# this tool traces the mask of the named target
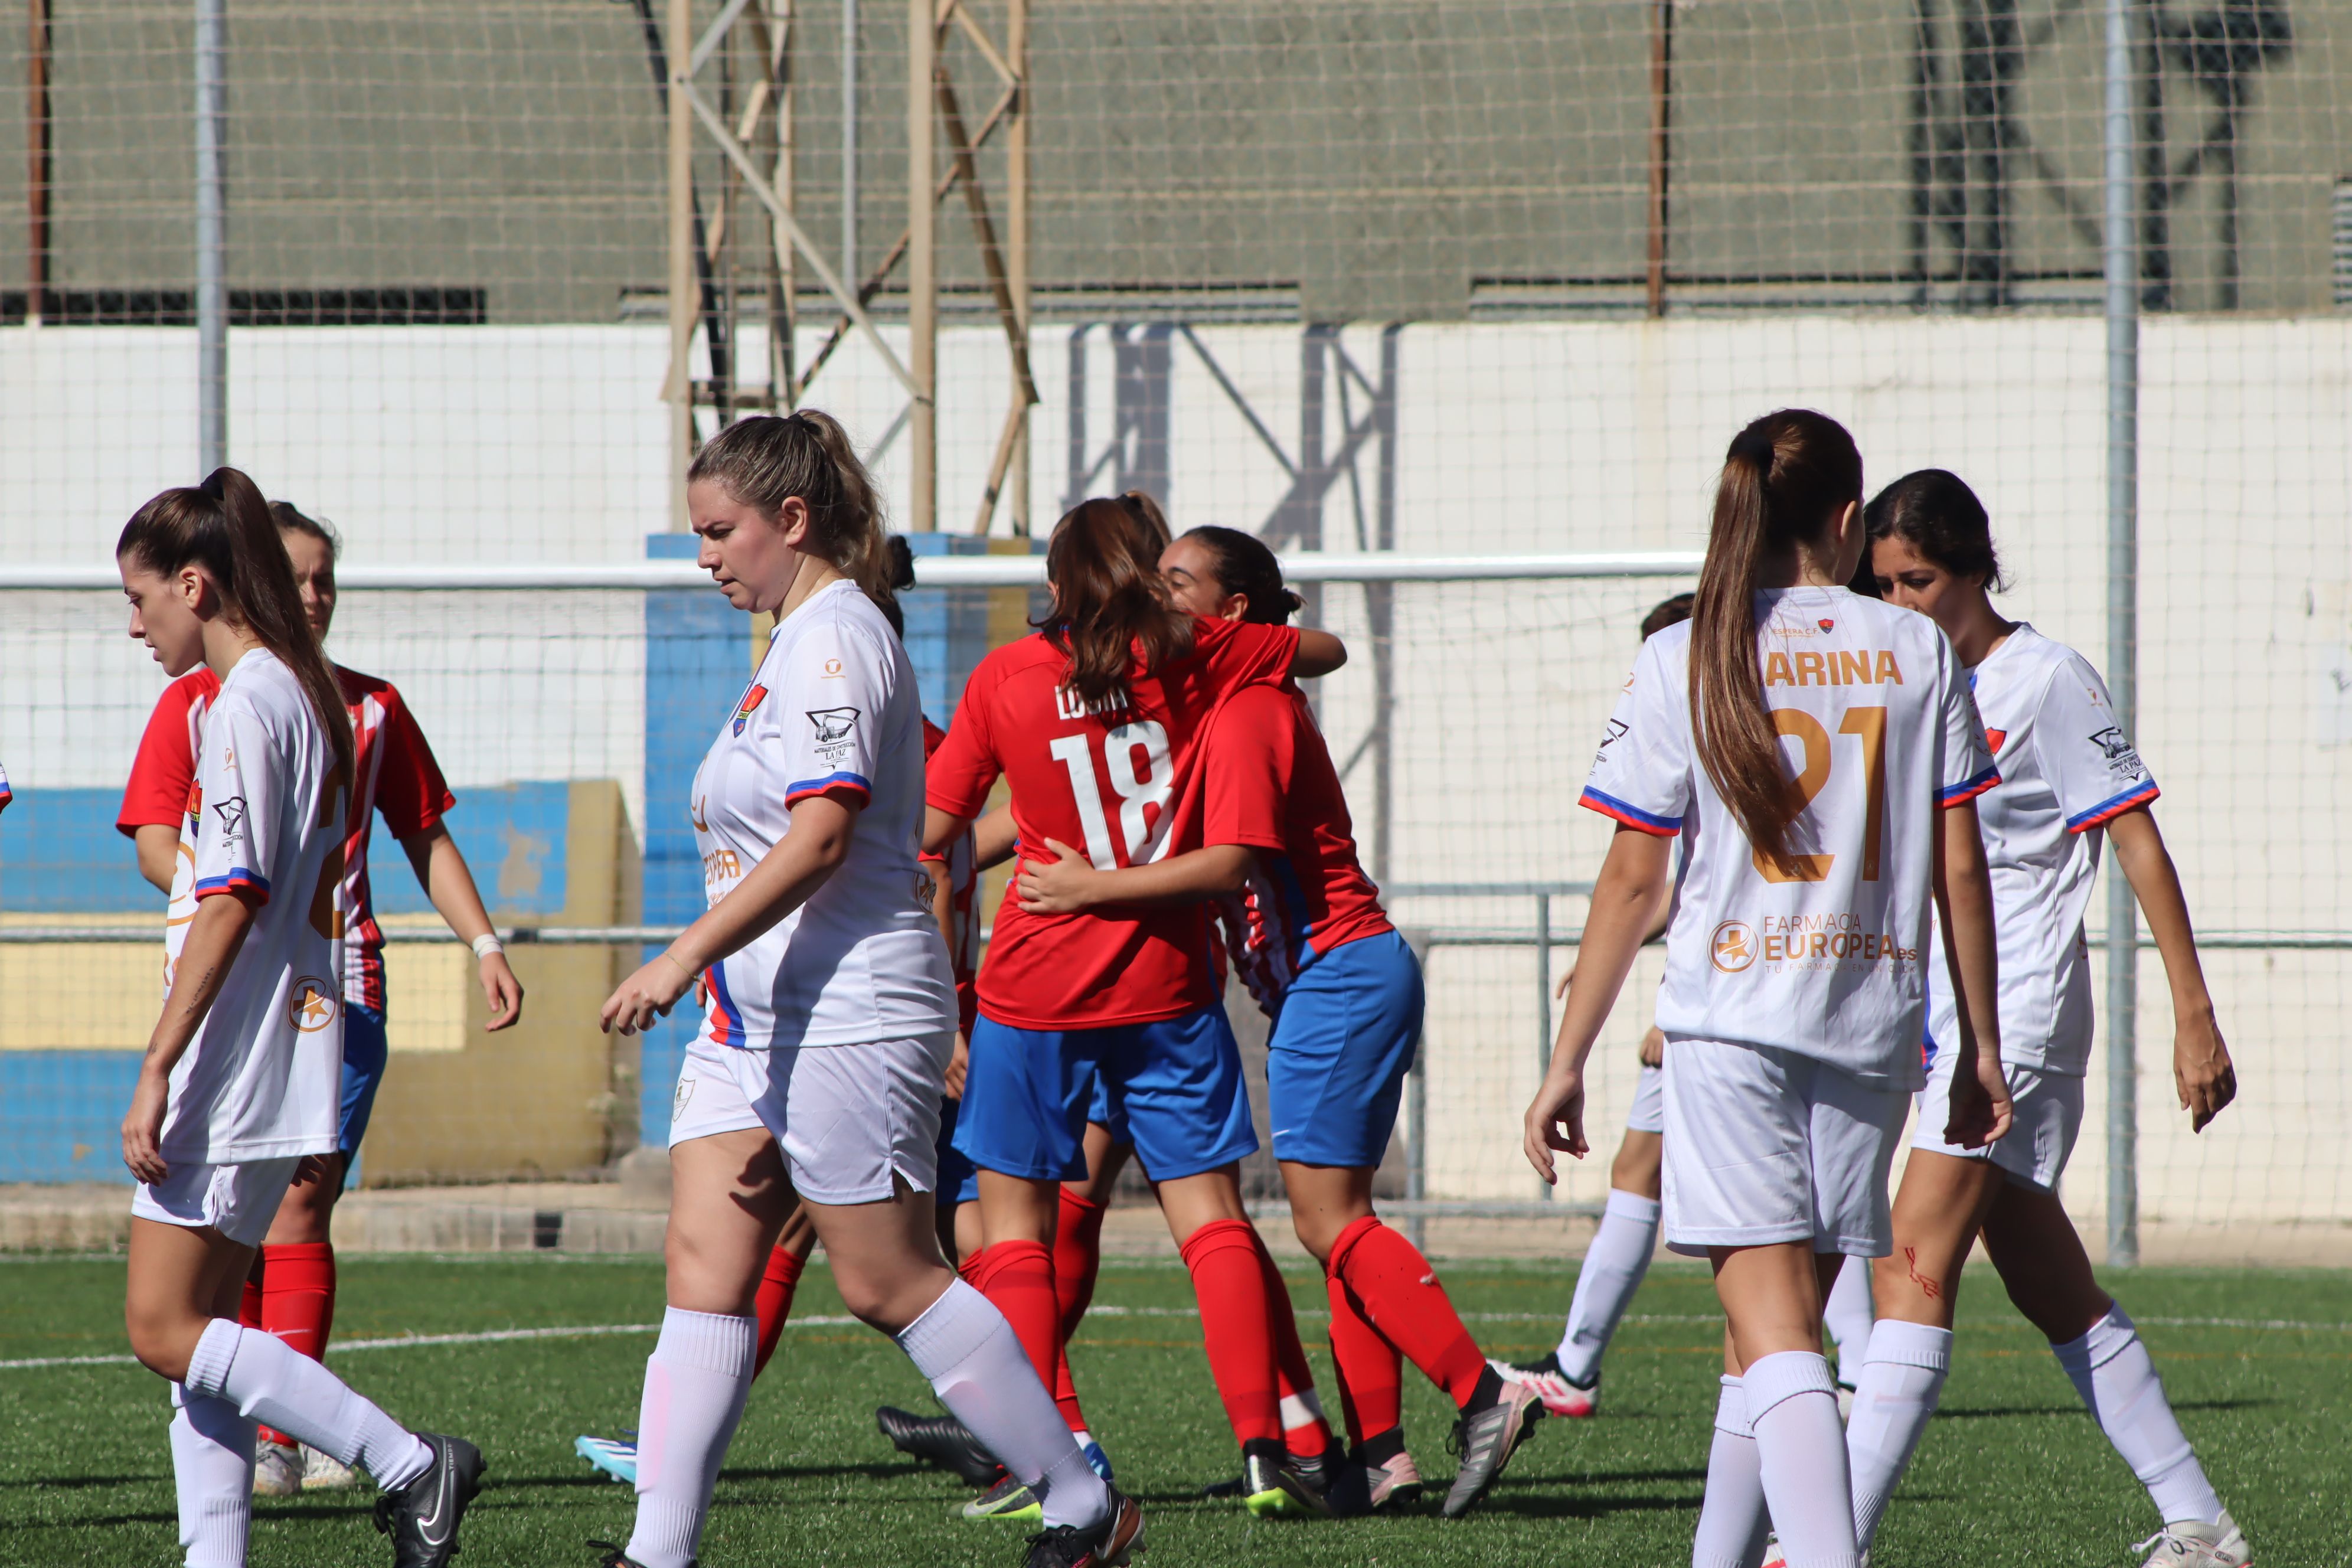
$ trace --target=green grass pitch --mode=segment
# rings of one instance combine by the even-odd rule
[[[1197,1489],[1233,1472],[1236,1458],[1209,1379],[1185,1277],[1174,1265],[1107,1265],[1097,1304],[1073,1352],[1091,1417],[1146,1514],[1153,1564],[1417,1565],[1581,1563],[1623,1568],[1686,1563],[1715,1401],[1718,1331],[1704,1271],[1665,1264],[1654,1270],[1612,1352],[1600,1418],[1543,1424],[1477,1515],[1448,1523],[1433,1512],[1339,1522],[1251,1521],[1234,1502],[1202,1501]],[[2146,1269],[2116,1281],[2152,1345],[2182,1421],[2265,1565],[2352,1563],[2352,1284],[2342,1274]],[[797,1326],[756,1389],[721,1481],[702,1560],[708,1568],[791,1563],[1013,1564],[1022,1548],[1019,1528],[961,1522],[960,1485],[897,1457],[871,1425],[877,1403],[930,1409],[927,1391],[892,1345],[860,1326]],[[2137,1562],[2129,1548],[2156,1526],[2144,1494],[2088,1420],[2053,1359],[1985,1274],[1971,1279],[1943,1415],[1931,1429],[1881,1537],[1877,1568],[1956,1563],[2098,1568]],[[631,1494],[592,1475],[570,1450],[573,1436],[632,1425],[648,1336],[619,1335],[351,1352],[331,1363],[399,1418],[474,1437],[490,1458],[489,1484],[465,1527],[467,1566],[588,1564],[587,1538],[625,1539]],[[135,1365],[0,1367],[0,1564],[165,1564],[178,1562],[163,1385]],[[652,1261],[352,1258],[342,1262],[338,1339],[654,1321],[661,1310],[661,1275]],[[0,1260],[0,1361],[121,1352],[121,1264],[113,1259]],[[1549,1345],[1573,1280],[1573,1266],[1458,1263],[1442,1274],[1489,1351],[1530,1355]],[[386,1561],[362,1495],[329,1494],[257,1506],[254,1568],[321,1568]],[[1425,1475],[1443,1479],[1448,1409],[1424,1384],[1408,1394],[1407,1433]],[[1330,1404],[1318,1281],[1294,1271],[1291,1287]],[[795,1302],[803,1318],[838,1315],[839,1301],[817,1268]]]

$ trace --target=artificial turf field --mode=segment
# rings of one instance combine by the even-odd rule
[[[1718,1373],[1719,1320],[1704,1270],[1666,1264],[1653,1270],[1612,1349],[1600,1418],[1543,1423],[1477,1514],[1444,1522],[1431,1501],[1411,1514],[1347,1521],[1259,1521],[1197,1489],[1234,1471],[1235,1454],[1205,1368],[1187,1279],[1177,1266],[1112,1263],[1073,1353],[1090,1417],[1146,1514],[1151,1563],[1426,1566],[1585,1563],[1609,1568],[1687,1563]],[[2185,1428],[2265,1565],[2352,1564],[2352,1279],[2341,1273],[2144,1269],[2111,1282],[2151,1343]],[[961,1484],[896,1456],[871,1423],[877,1403],[929,1410],[929,1392],[887,1340],[846,1321],[821,1267],[799,1289],[795,1326],[755,1390],[720,1482],[701,1562],[708,1568],[789,1563],[992,1565],[1019,1562],[1020,1527],[962,1522]],[[161,1383],[132,1364],[8,1366],[22,1360],[121,1353],[121,1263],[112,1258],[10,1258],[0,1273],[0,1564],[166,1565],[179,1562]],[[2156,1527],[2144,1494],[2091,1424],[2053,1360],[1986,1275],[1964,1293],[1956,1363],[1942,1407],[1880,1536],[1876,1566],[2137,1563],[2130,1546]],[[488,1456],[491,1474],[464,1528],[465,1566],[590,1563],[587,1538],[626,1539],[631,1497],[573,1458],[572,1437],[632,1426],[648,1333],[606,1334],[331,1352],[336,1369],[403,1421],[472,1436]],[[351,1257],[342,1262],[336,1339],[654,1322],[661,1310],[661,1275],[654,1261]],[[1488,1351],[1517,1356],[1549,1348],[1574,1279],[1571,1266],[1456,1263],[1442,1275]],[[388,1562],[363,1494],[257,1502],[253,1568],[310,1568]],[[1443,1484],[1449,1409],[1424,1384],[1408,1392],[1406,1431],[1425,1477]],[[1292,1291],[1330,1406],[1318,1280],[1294,1270]]]

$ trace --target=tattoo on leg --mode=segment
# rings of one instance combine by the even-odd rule
[[[1923,1294],[1932,1300],[1940,1297],[1942,1287],[1940,1281],[1920,1273],[1917,1268],[1917,1252],[1916,1247],[1906,1247],[1902,1249],[1906,1261],[1909,1279],[1919,1288]]]

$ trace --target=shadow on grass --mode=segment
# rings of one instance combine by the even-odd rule
[[[1937,1421],[2021,1416],[2087,1416],[2088,1413],[2081,1405],[2000,1405],[1940,1408],[1935,1416]],[[2238,1398],[2231,1399],[2184,1400],[2171,1403],[2174,1412],[2226,1412],[2263,1408],[2284,1403],[2271,1398]]]

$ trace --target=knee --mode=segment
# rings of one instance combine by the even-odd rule
[[[1294,1231],[1302,1247],[1320,1264],[1328,1268],[1331,1252],[1347,1220],[1318,1213],[1309,1214],[1294,1210]]]
[[[131,1352],[142,1366],[173,1383],[184,1383],[196,1345],[210,1320],[194,1317],[184,1311],[144,1308],[134,1302],[126,1306],[125,1322]]]
[[[877,1280],[835,1271],[835,1282],[847,1311],[865,1324],[894,1338],[924,1314],[954,1282],[956,1277],[940,1264],[936,1269],[926,1268],[903,1279]]]

